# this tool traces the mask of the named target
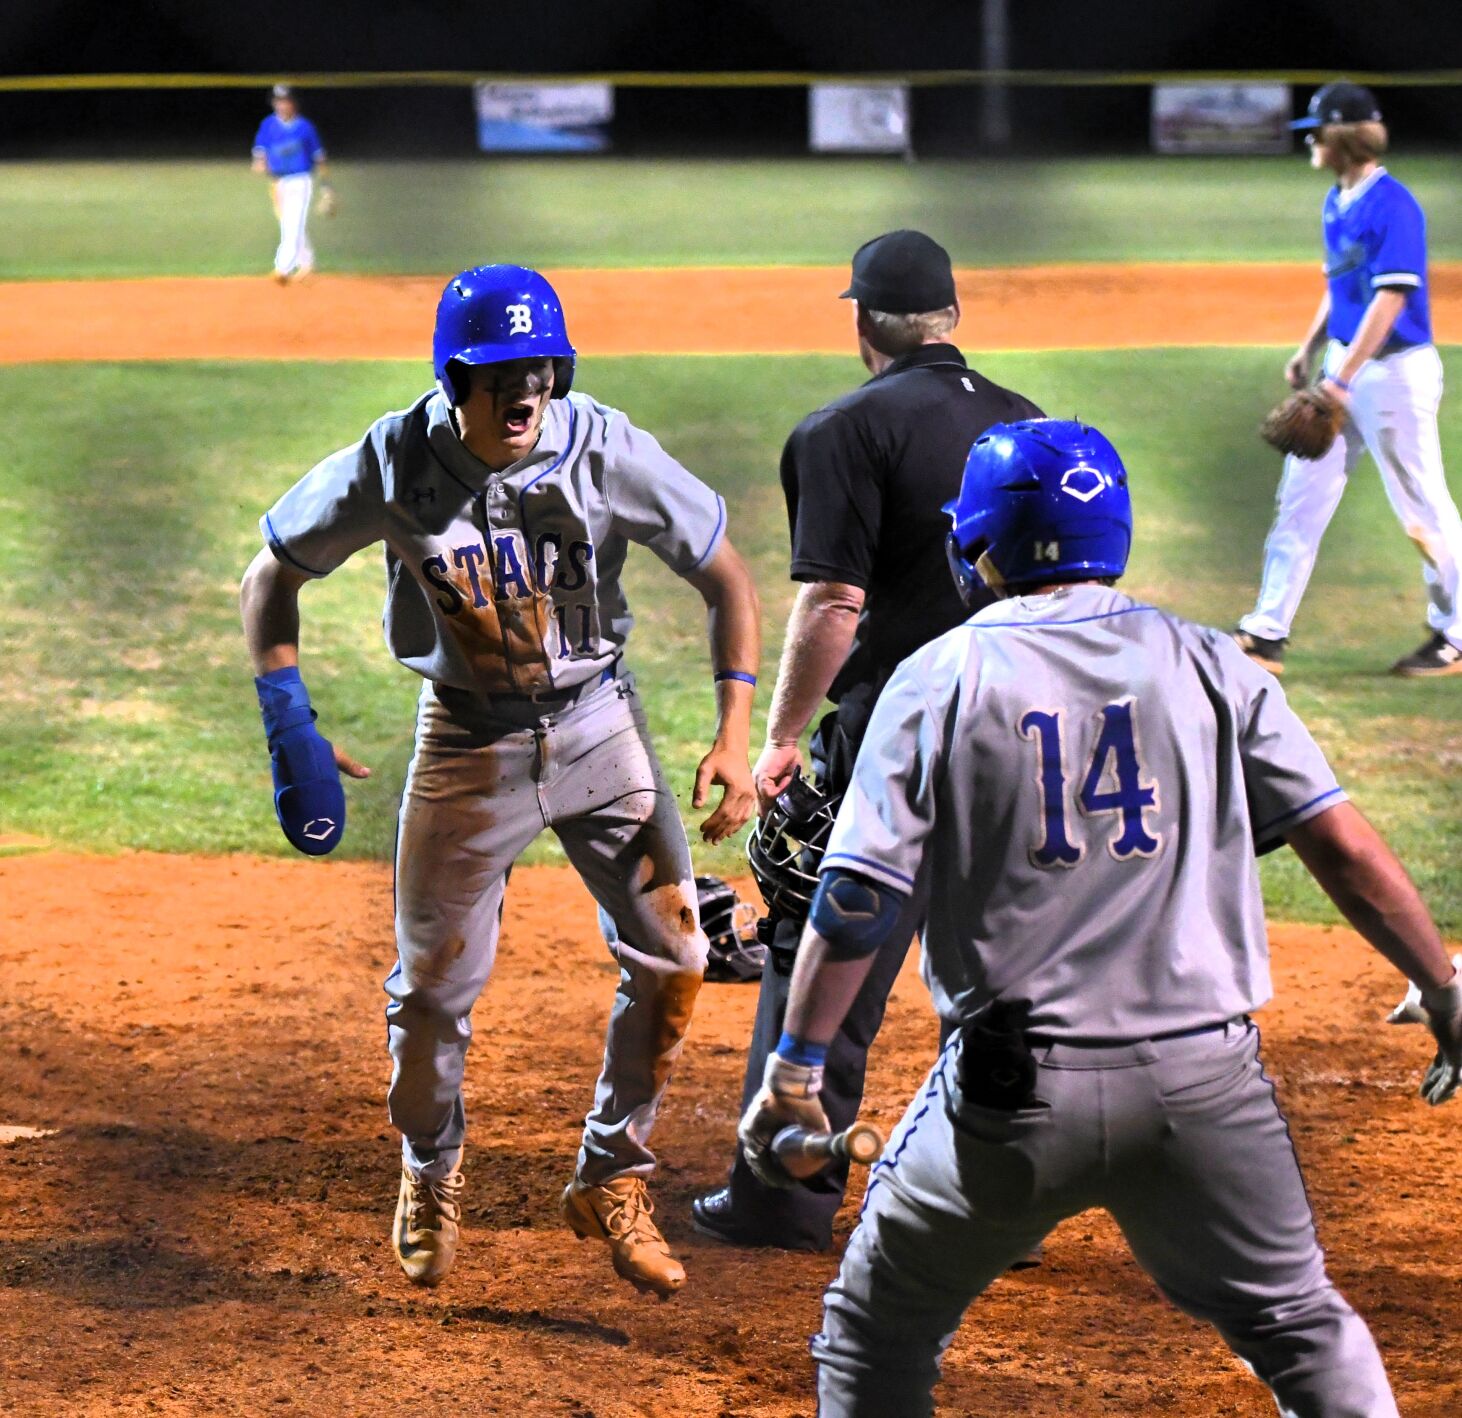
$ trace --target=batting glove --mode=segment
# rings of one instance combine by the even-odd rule
[[[1427,1024],[1427,1014],[1422,1005],[1420,987],[1411,982],[1405,995],[1387,1017],[1387,1023],[1394,1025],[1405,1024]],[[1452,962],[1455,968],[1462,972],[1462,953],[1452,956]]]
[[[1436,1106],[1450,1099],[1462,1085],[1462,952],[1452,959],[1456,972],[1452,980],[1444,985],[1425,991],[1412,982],[1403,999],[1387,1017],[1390,1024],[1422,1023],[1428,1027],[1438,1044],[1437,1054],[1424,1075],[1420,1090],[1421,1095],[1429,1104]]]
[[[1462,1084],[1462,966],[1448,984],[1421,993],[1421,1003],[1427,1014],[1427,1024],[1438,1044],[1438,1050],[1434,1060],[1425,1073],[1421,1087],[1421,1095],[1430,1105],[1437,1106],[1451,1098]]]
[[[816,1133],[831,1132],[830,1125],[818,1097],[822,1085],[823,1065],[803,1065],[790,1062],[776,1052],[767,1059],[762,1086],[749,1105],[738,1127],[738,1137],[748,1165],[759,1180],[770,1187],[789,1188],[796,1181],[782,1166],[771,1149],[772,1139],[786,1126],[799,1126]]]

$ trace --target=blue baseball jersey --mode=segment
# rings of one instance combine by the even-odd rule
[[[1413,194],[1382,167],[1373,175],[1347,193],[1336,185],[1327,195],[1323,207],[1324,265],[1331,303],[1327,334],[1333,339],[1349,345],[1377,289],[1398,288],[1406,290],[1406,302],[1385,348],[1394,349],[1432,342],[1426,268],[1425,217]]]
[[[937,1010],[952,1023],[969,1018],[993,999],[1028,1002],[1032,1030],[1066,1040],[1135,1040],[1218,1023],[1260,1007],[1272,992],[1256,851],[1280,845],[1289,830],[1346,798],[1329,765],[1272,676],[1252,662],[1230,638],[1096,584],[998,602],[904,660],[877,704],[824,856],[823,871],[843,867],[928,899],[923,967]]]
[[[255,138],[252,152],[264,155],[269,174],[278,177],[309,173],[315,163],[325,159],[325,153],[314,126],[308,119],[298,115],[287,124],[273,114],[269,114],[261,123]]]

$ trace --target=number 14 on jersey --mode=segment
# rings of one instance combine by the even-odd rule
[[[1084,777],[1074,794],[1066,773],[1062,711],[1029,710],[1019,721],[1018,732],[1036,748],[1036,780],[1044,835],[1028,847],[1031,862],[1040,867],[1072,867],[1084,858],[1086,842],[1073,840],[1068,825],[1068,793],[1086,818],[1113,814],[1118,820],[1107,840],[1108,852],[1117,860],[1154,856],[1162,849],[1162,835],[1148,829],[1144,814],[1158,811],[1159,785],[1146,777],[1140,760],[1132,699],[1106,705],[1098,712],[1099,730]]]

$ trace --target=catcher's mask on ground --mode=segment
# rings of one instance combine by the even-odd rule
[[[705,978],[710,981],[746,981],[760,978],[765,964],[766,947],[756,939],[757,910],[753,904],[739,899],[733,887],[721,878],[711,875],[695,877],[700,922],[709,944]]]
[[[770,912],[795,921],[805,921],[818,883],[818,871],[836,816],[839,799],[824,793],[798,771],[764,816],[759,819],[748,840],[747,855],[753,874]]]

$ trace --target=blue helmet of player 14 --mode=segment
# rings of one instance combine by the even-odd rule
[[[944,507],[953,524],[946,543],[951,569],[967,602],[980,582],[997,591],[1007,587],[1121,576],[1130,552],[1132,522],[1127,473],[1115,448],[1098,430],[1074,420],[1036,419],[993,426],[975,442],[968,455],[958,496]]]
[[[521,359],[550,358],[554,360],[554,399],[566,396],[572,384],[576,352],[568,339],[561,303],[549,282],[537,271],[514,265],[485,265],[464,270],[448,282],[439,301],[433,337],[434,373],[454,405],[464,402],[468,392],[465,382],[453,365],[477,366]]]

